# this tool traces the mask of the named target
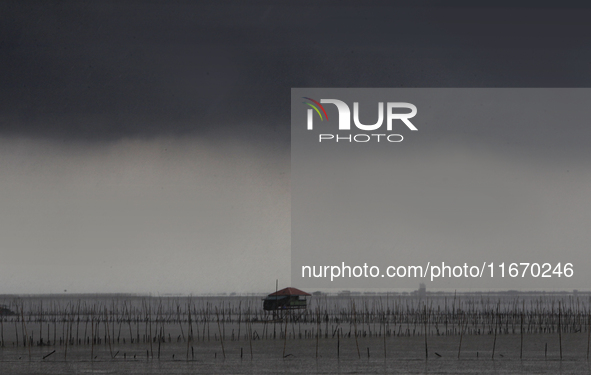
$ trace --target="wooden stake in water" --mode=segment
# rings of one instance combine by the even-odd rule
[[[561,325],[561,301],[558,302],[559,307],[558,324],[559,339],[560,355],[560,359],[562,360],[562,344]]]
[[[340,330],[337,326],[337,358],[340,359]]]
[[[545,359],[547,359],[547,343],[545,343]]]
[[[18,329],[17,318],[13,319],[15,327],[14,330],[15,330],[16,340],[16,344],[17,348],[19,346],[19,342]],[[17,314],[18,312],[18,305],[17,307]]]
[[[468,320],[464,311],[463,314],[463,321],[461,321],[460,326],[460,341],[458,351],[458,359],[459,359],[461,354],[461,350],[463,335],[465,327],[467,327],[468,321]],[[465,325],[464,323],[465,320]]]
[[[277,314],[275,308],[273,311],[273,339],[277,338],[276,337],[276,322],[277,318],[276,316]],[[276,294],[278,290],[278,279],[276,279]],[[277,303],[278,300],[276,299],[278,298],[275,294],[275,302]]]
[[[587,329],[588,333],[587,352],[586,358],[589,360],[590,349],[591,337],[591,315],[588,311],[588,322]]]
[[[153,357],[153,349],[152,330],[152,324],[151,305],[151,301],[149,301],[148,304],[149,325],[149,333],[150,353],[152,359]]]
[[[499,300],[497,307],[497,309],[495,317],[493,319],[495,327],[492,354],[491,358],[494,360],[494,356],[495,352],[497,335],[498,324],[497,321],[499,318],[499,312],[500,302]]]
[[[189,301],[187,305],[188,313],[188,325],[189,325],[188,329],[187,342],[186,358],[188,361],[189,357],[189,349],[191,346],[192,337],[191,334],[192,324],[191,317],[190,298]]]
[[[218,330],[220,334],[221,347],[222,349],[224,359],[226,358],[225,353],[223,341],[223,337],[220,325],[219,318],[218,309],[216,305],[216,314],[217,318]]]
[[[31,361],[31,356],[30,341],[28,335],[24,318],[24,301],[21,306],[21,310],[22,322],[24,330],[24,339],[26,340],[25,342],[28,348],[29,361],[30,359]]]
[[[69,327],[68,323],[69,319],[67,319],[67,315],[65,316],[66,320],[65,322],[66,328],[66,335],[64,336],[65,340],[65,347],[64,356],[64,360],[67,360],[67,356],[68,344],[69,340],[67,339],[69,334]]]
[[[285,323],[284,338],[283,359],[284,358],[285,358],[286,347],[287,337],[287,330],[289,318],[289,310],[286,315]]]
[[[43,300],[41,300],[40,303],[40,310],[39,329],[40,345],[43,345],[42,329],[43,323]],[[3,342],[3,339],[2,340]]]
[[[252,324],[250,314],[249,315],[249,330],[248,328],[249,334],[249,340],[250,350],[251,362],[253,358],[252,343]]]
[[[424,329],[425,349],[426,359],[428,359],[428,352],[427,325],[428,317],[427,315],[426,304],[425,302],[424,309],[424,318],[425,316],[424,325]]]
[[[158,338],[158,344],[157,359],[160,359],[161,347],[162,338],[163,334],[163,328],[161,325],[160,330],[160,332]]]
[[[106,335],[108,342],[111,358],[113,358],[113,354],[111,342],[111,333],[109,329],[109,322],[108,324],[109,318],[107,310],[107,307],[105,306],[104,310],[104,314],[106,331]],[[150,329],[150,337],[151,335],[151,328]],[[150,327],[151,327],[151,323],[150,322]],[[150,318],[151,320],[151,315]]]
[[[319,336],[320,336],[320,321],[319,323],[320,317],[320,311],[318,306],[317,308],[317,314],[316,321],[317,325],[316,334],[316,358],[318,358]]]
[[[77,316],[77,320],[76,337],[76,345],[80,344],[79,343],[79,333],[80,315],[80,300],[78,300]]]
[[[93,309],[91,313],[91,361],[93,361],[94,355],[93,356],[94,348],[94,306]]]
[[[523,325],[524,315],[522,311],[521,316],[520,333],[520,359],[522,359],[523,353]]]
[[[0,336],[1,346],[3,347],[5,346],[4,337],[4,329],[3,325],[4,317],[2,316],[0,316],[0,326],[1,338]]]
[[[239,302],[238,311],[238,333],[237,337],[238,341],[240,341],[241,327],[241,322],[242,314],[241,305],[242,301]]]
[[[355,339],[356,344],[359,360],[360,358],[360,353],[358,341],[357,334],[357,323],[356,314],[355,303],[353,300],[352,304],[354,316],[354,321]]]
[[[383,321],[384,329],[383,336],[384,354],[384,359],[388,358],[387,357],[386,337],[386,320],[385,311],[383,314]]]

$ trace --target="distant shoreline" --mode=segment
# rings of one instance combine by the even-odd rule
[[[591,291],[572,290],[570,291],[520,291],[516,290],[494,291],[426,291],[424,295],[419,295],[418,291],[404,292],[397,292],[345,291],[344,290],[331,292],[314,292],[313,296],[338,296],[342,297],[351,296],[359,297],[366,296],[421,296],[425,297],[464,296],[498,296],[502,297],[521,296],[566,296],[570,295],[579,296],[587,296],[591,297]],[[166,293],[162,294],[152,293],[103,293],[99,292],[95,293],[91,292],[87,293],[14,293],[0,294],[0,299],[15,298],[84,298],[159,298],[214,298],[225,297],[229,298],[238,297],[264,297],[273,291],[266,292],[240,293],[204,293],[200,294]]]

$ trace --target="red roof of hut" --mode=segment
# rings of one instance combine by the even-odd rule
[[[312,295],[296,288],[290,287],[288,287],[271,294],[269,294],[270,298],[272,296],[310,296]]]

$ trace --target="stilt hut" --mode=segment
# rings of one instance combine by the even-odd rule
[[[307,309],[307,297],[312,295],[296,288],[288,287],[268,295],[263,301],[263,309],[268,311],[279,310]]]

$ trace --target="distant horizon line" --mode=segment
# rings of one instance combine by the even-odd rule
[[[328,291],[315,291],[310,293],[314,296],[385,296],[389,295],[412,296],[477,295],[587,295],[591,297],[591,290],[581,290],[574,289],[570,290],[524,290],[472,291],[444,291],[440,290],[434,291],[426,291],[422,292],[418,290],[406,291],[360,291],[350,290]],[[0,294],[0,298],[4,299],[8,298],[29,297],[134,297],[202,297],[251,297],[267,296],[270,292],[243,292],[245,293],[231,292],[193,293],[143,293],[121,292],[79,292],[75,293],[63,292],[58,293],[8,293]]]

